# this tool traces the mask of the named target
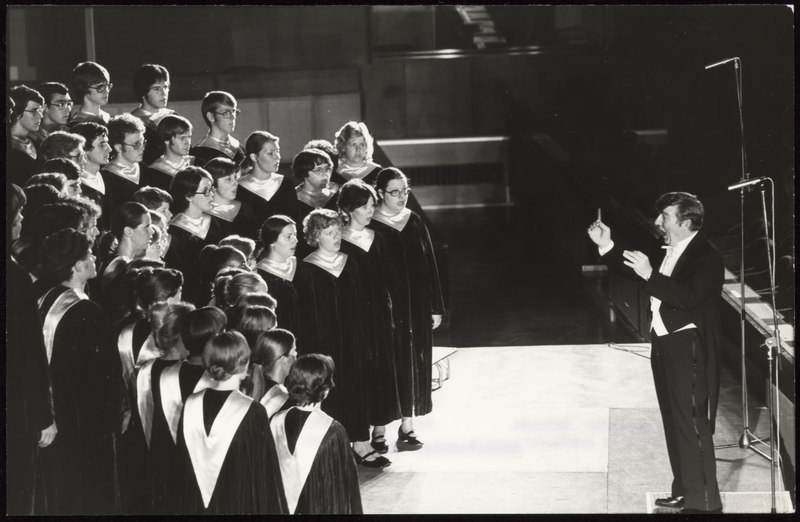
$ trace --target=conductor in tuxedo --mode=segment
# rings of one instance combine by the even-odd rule
[[[657,499],[656,505],[673,508],[683,508],[684,513],[721,512],[722,507],[716,475],[714,447],[712,439],[719,392],[721,330],[719,312],[724,273],[724,263],[720,253],[699,230],[703,224],[704,210],[702,203],[693,195],[682,192],[670,192],[659,197],[655,204],[658,215],[654,223],[663,235],[665,253],[653,258],[658,263],[652,264],[648,256],[637,250],[624,250],[612,241],[610,228],[599,220],[588,227],[588,235],[598,247],[602,259],[609,267],[639,280],[645,293],[650,296],[652,350],[651,363],[657,397],[664,427],[667,449],[674,478],[670,497]]]

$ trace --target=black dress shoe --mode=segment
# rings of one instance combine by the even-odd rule
[[[661,498],[655,499],[655,505],[657,506],[671,508],[683,508],[685,505],[685,500],[684,496],[672,496],[674,497]]]
[[[421,441],[417,439],[413,430],[407,433],[402,432],[402,427],[398,427],[398,437],[396,445],[399,451],[413,451],[421,449],[423,445]]]
[[[684,508],[679,512],[682,514],[719,514],[723,512],[721,507],[713,510],[705,510],[689,508]]]
[[[389,449],[388,445],[386,444],[385,435],[373,435],[371,442],[371,447],[381,455],[388,453]]]
[[[377,469],[381,469],[391,465],[391,461],[383,456],[379,456],[372,460],[367,460],[367,458],[373,455],[377,455],[377,451],[372,451],[368,453],[363,456],[358,455],[358,453],[353,450],[354,457],[359,464],[370,468]]]

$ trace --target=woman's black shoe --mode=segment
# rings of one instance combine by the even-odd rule
[[[370,461],[366,460],[369,457],[378,453],[376,451],[372,451],[368,453],[363,456],[358,455],[358,453],[353,450],[354,457],[359,464],[370,468],[377,469],[381,469],[391,465],[391,461],[384,457],[379,456],[375,459]]]
[[[371,447],[381,455],[388,453],[389,449],[388,445],[386,444],[385,435],[381,434],[382,435],[373,435],[371,441]]]
[[[415,435],[413,430],[407,433],[402,432],[402,427],[398,427],[398,435],[397,446],[399,451],[413,451],[421,449],[423,445],[423,443],[417,439]]]

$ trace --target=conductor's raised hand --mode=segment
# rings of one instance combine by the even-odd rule
[[[587,232],[591,240],[601,249],[608,247],[611,243],[611,229],[601,221],[597,220],[588,227]]]
[[[632,268],[636,274],[646,280],[647,280],[653,272],[648,256],[639,251],[631,251],[625,250],[623,252],[624,264]]]

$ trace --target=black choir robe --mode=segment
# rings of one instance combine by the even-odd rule
[[[302,227],[297,215],[297,195],[287,177],[273,172],[272,177],[279,177],[281,181],[277,191],[268,199],[257,193],[257,182],[251,182],[252,175],[248,175],[241,178],[237,192],[237,199],[250,208],[254,216],[256,224],[259,228],[267,218],[279,214],[288,216],[298,224],[298,229]]]
[[[110,230],[110,224],[111,214],[106,202],[106,187],[102,175],[98,172],[95,177],[90,178],[85,174],[81,176],[81,188],[82,196],[86,197],[91,200],[99,206],[101,210],[101,214],[97,221],[97,225],[102,234]]]
[[[20,188],[24,187],[28,179],[39,171],[40,162],[37,158],[37,151],[31,140],[27,144],[22,144],[16,139],[9,136],[9,144],[6,148],[6,187],[11,183],[17,184]]]
[[[357,176],[355,170],[349,169],[342,163],[340,163],[337,171],[332,174],[331,181],[341,185],[354,178],[362,179],[367,184],[374,186],[377,175],[383,167],[376,163],[369,161],[364,166],[363,171],[359,171]],[[364,170],[367,174],[360,175]],[[344,175],[339,171],[344,171],[346,175]]]
[[[148,186],[160,188],[168,192],[170,191],[170,187],[175,175],[186,167],[194,165],[194,157],[190,156],[185,156],[180,164],[176,166],[166,161],[163,156],[159,156],[151,163],[142,169],[140,186]]]
[[[86,122],[92,122],[107,127],[112,116],[107,112],[101,109],[100,109],[98,114],[83,112],[80,105],[76,105],[70,115],[68,122],[68,129],[79,123]]]
[[[319,199],[311,199],[301,191],[302,184],[296,187],[297,205],[297,232],[298,242],[296,252],[297,257],[302,259],[316,249],[307,244],[304,238],[303,229],[303,221],[313,210],[321,208],[337,211],[339,210],[337,202],[338,198],[339,185],[335,183],[330,183],[329,187]]]
[[[179,473],[179,512],[183,514],[211,515],[220,514],[284,514],[288,513],[276,452],[265,409],[258,403],[236,391],[211,389],[206,389],[190,396],[187,400],[180,421],[178,431]],[[191,434],[203,440],[213,431],[215,439],[221,439],[220,432],[226,428],[234,430],[230,444],[224,454],[218,454],[220,466],[216,482],[206,504],[195,470],[190,451],[193,446]],[[243,416],[221,423],[214,423],[221,412],[229,412],[232,407],[241,408]],[[211,461],[206,454],[199,459],[198,466]]]
[[[332,357],[336,366],[337,386],[333,389],[323,405],[324,410],[343,424],[354,442],[369,440],[369,410],[364,387],[364,370],[365,360],[370,357],[367,330],[368,312],[356,262],[345,254],[339,253],[339,262],[332,267],[322,268],[318,265],[320,259],[316,252],[303,259],[303,269],[297,282],[297,288],[300,307],[300,333],[298,348],[299,353],[322,353]]]
[[[111,163],[99,171],[105,183],[105,207],[102,208],[103,214],[107,214],[110,218],[113,214],[114,210],[121,204],[126,202],[133,201],[133,194],[142,186],[141,181],[141,165],[137,163],[132,168],[130,174],[125,174],[116,163]]]
[[[228,204],[222,205],[212,204],[208,214],[211,215],[219,231],[220,238],[235,234],[258,241],[260,224],[257,224],[255,216],[251,208],[240,201],[235,200]]]
[[[289,509],[292,514],[363,514],[358,474],[347,433],[341,424],[318,409],[309,410],[305,407],[294,407],[275,415],[270,424],[278,455]],[[299,467],[293,457],[300,454],[314,455],[310,468]]]
[[[120,363],[108,317],[98,305],[86,298],[81,299],[67,310],[53,326],[50,322],[48,313],[63,293],[75,291],[59,285],[55,287],[41,299],[39,309],[45,325],[45,340],[52,334],[52,353],[50,361],[53,399],[58,433],[53,444],[41,450],[41,474],[44,496],[40,509],[42,514],[113,514],[118,512],[120,495],[118,482],[115,439],[120,427],[123,410],[127,408],[120,381]]]
[[[145,127],[144,137],[147,141],[144,152],[142,161],[144,165],[149,165],[164,153],[164,144],[161,140],[157,130],[158,124],[163,117],[169,115],[175,115],[176,111],[166,108],[160,109],[154,113],[146,110],[141,105],[129,113],[140,119],[143,123]]]
[[[50,391],[50,374],[34,289],[29,275],[12,257],[7,257],[6,295],[14,301],[12,305],[6,307],[6,341],[4,345],[6,370],[6,512],[13,515],[28,515],[33,513],[34,483],[40,433],[53,423],[52,401]]]
[[[360,235],[347,228],[343,232],[341,250],[357,262],[366,300],[369,346],[372,356],[365,364],[366,387],[370,405],[370,425],[385,425],[401,417],[395,360],[393,332],[392,302],[387,283],[392,276],[389,271],[390,265],[385,258],[384,237],[367,228]]]
[[[391,265],[389,285],[395,320],[395,350],[402,415],[407,416],[416,415],[425,415],[432,410],[431,393],[432,353],[433,339],[431,314],[444,314],[444,306],[440,281],[432,244],[428,230],[421,218],[412,211],[406,209],[393,219],[387,218],[377,209],[369,226],[384,238],[386,247],[385,258]]]
[[[277,325],[281,328],[291,331],[296,337],[300,338],[300,313],[298,295],[295,282],[298,278],[298,273],[302,271],[303,265],[297,261],[297,257],[293,256],[288,260],[288,267],[280,267],[264,258],[257,264],[256,272],[264,279],[267,284],[269,294],[277,300],[277,307],[275,311],[277,318]]]
[[[274,381],[261,373],[258,384],[254,388],[252,397],[264,406],[270,419],[276,414],[289,408],[295,405],[296,401],[290,397],[287,390],[283,384]]]
[[[219,142],[207,135],[199,144],[190,149],[190,155],[194,156],[196,165],[202,167],[212,159],[219,157],[227,158],[233,161],[237,164],[241,164],[246,156],[245,150],[237,139],[229,135],[229,142],[230,146],[222,146]]]
[[[202,274],[197,265],[197,261],[201,249],[206,245],[215,244],[221,239],[218,224],[207,214],[203,214],[201,224],[197,226],[188,220],[183,213],[179,213],[170,221],[169,232],[172,238],[169,248],[164,258],[165,263],[168,268],[172,268],[182,271],[184,278],[183,293],[184,299],[200,307],[208,305],[208,301],[202,302],[202,296],[205,292],[200,291],[200,282],[202,278]]]

